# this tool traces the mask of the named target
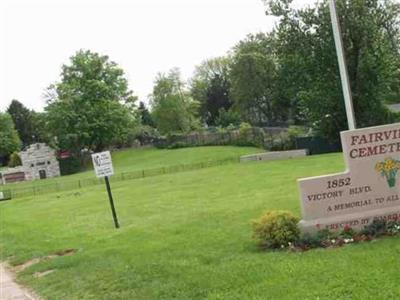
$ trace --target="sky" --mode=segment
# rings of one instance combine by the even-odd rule
[[[4,111],[13,99],[17,99],[30,109],[42,111],[45,105],[43,94],[46,87],[60,79],[61,65],[69,63],[69,58],[80,49],[90,50],[107,56],[122,67],[129,82],[129,87],[140,100],[146,102],[151,92],[156,74],[176,67],[180,68],[184,81],[191,77],[196,66],[206,59],[224,55],[239,41],[249,33],[266,32],[271,31],[278,19],[265,15],[265,8],[261,0],[0,0],[0,111]],[[311,0],[297,0],[297,6],[315,2]]]

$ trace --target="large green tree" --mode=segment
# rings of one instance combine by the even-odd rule
[[[21,144],[20,137],[19,139],[18,133],[15,128],[13,121],[11,117],[8,113],[0,113],[0,156],[7,156],[13,152],[20,150]]]
[[[196,114],[198,107],[197,102],[192,100],[189,94],[185,89],[183,81],[180,78],[180,73],[178,69],[173,69],[167,74],[158,74],[155,83],[151,97],[152,115],[158,129],[160,133],[165,134],[179,132],[188,132],[198,125]]]
[[[12,100],[12,101],[8,108],[7,107],[7,112],[12,118],[19,136],[23,144],[23,145],[27,145],[31,144],[34,140],[35,136],[34,127],[32,123],[32,116],[31,111],[27,108],[20,102],[17,100]]]
[[[146,126],[155,127],[154,121],[149,111],[145,105],[144,102],[140,101],[138,109],[138,113],[140,118],[141,124]]]
[[[45,112],[37,112],[32,110],[31,113],[31,120],[32,126],[34,129],[34,142],[44,142],[50,144],[54,147],[54,142],[55,142],[51,133],[48,129],[48,124],[47,113]]]
[[[135,119],[133,111],[136,98],[128,88],[128,83],[123,71],[115,62],[110,61],[108,57],[94,52],[79,50],[70,60],[70,64],[62,66],[61,81],[49,87],[48,92],[48,104],[45,109],[47,113],[48,127],[52,134],[56,137],[60,148],[67,149],[77,154],[84,148],[96,151],[100,151],[115,143],[119,143],[127,137],[130,127],[135,125]]]
[[[285,88],[280,90],[280,101],[290,103],[296,113],[297,120],[303,120],[317,129],[320,134],[332,140],[337,140],[341,130],[347,129],[346,117],[328,6],[328,1],[321,1],[314,7],[296,9],[291,6],[292,0],[266,1],[269,14],[280,17],[280,22],[276,29],[276,51],[279,67],[278,72],[279,86]],[[400,98],[399,49],[399,4],[391,0],[338,0],[337,5],[345,51],[356,119],[358,128],[392,122],[393,117],[384,106],[384,102]]]
[[[29,145],[35,142],[46,142],[48,141],[45,123],[45,113],[38,113],[32,110],[30,110],[17,100],[12,100],[12,101],[7,110],[7,111],[11,116],[15,125],[15,127],[22,142],[23,146]]]
[[[277,97],[278,86],[277,81],[277,63],[274,51],[274,39],[272,35],[259,33],[254,35],[250,33],[247,38],[239,42],[233,49],[232,65],[230,74],[231,82],[231,91],[236,110],[240,112],[242,119],[256,125],[272,125],[282,121],[286,121],[287,117],[288,106]]]
[[[228,111],[231,107],[233,103],[230,93],[230,77],[229,79],[230,59],[227,57],[218,57],[216,58],[206,60],[196,67],[193,78],[190,81],[190,89],[192,97],[200,103],[200,114],[203,121],[210,125],[216,125],[217,120],[219,117],[220,111]]]

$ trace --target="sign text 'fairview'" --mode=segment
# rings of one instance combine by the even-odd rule
[[[330,230],[341,230],[346,225],[359,230],[377,218],[394,219],[400,218],[400,182],[397,177],[400,166],[400,123],[341,132],[343,153],[347,167],[347,171],[337,174],[300,179],[299,183],[301,194],[302,214],[303,218],[300,225],[304,232],[313,231],[326,228]]]

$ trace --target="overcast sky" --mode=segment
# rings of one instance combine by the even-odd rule
[[[17,99],[30,108],[39,111],[44,108],[43,92],[46,87],[58,80],[62,64],[68,63],[70,57],[79,49],[87,49],[107,55],[124,69],[131,88],[140,100],[147,102],[147,95],[151,92],[155,76],[159,72],[165,72],[174,67],[179,67],[185,80],[191,76],[195,66],[205,59],[223,55],[248,34],[272,29],[277,19],[265,16],[265,9],[261,0],[0,0],[1,15],[0,40],[1,44],[0,77],[0,110],[4,111],[12,99]],[[312,0],[297,0],[299,5],[315,2]]]

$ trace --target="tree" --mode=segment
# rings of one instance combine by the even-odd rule
[[[11,117],[8,113],[0,113],[0,156],[7,156],[15,151],[19,151],[21,146],[21,142],[18,133],[15,129],[13,121]]]
[[[155,127],[154,121],[149,111],[146,107],[144,103],[141,101],[140,101],[138,109],[138,113],[140,117],[141,124],[152,127]]]
[[[165,134],[177,132],[181,132],[186,133],[198,125],[197,123],[196,112],[198,108],[197,102],[191,99],[188,92],[184,90],[184,84],[180,78],[180,74],[178,69],[172,69],[167,75],[163,74],[158,74],[155,83],[151,97],[152,113],[153,118],[160,133]]]
[[[205,122],[209,125],[216,125],[216,120],[218,119],[220,110],[228,111],[232,105],[233,102],[230,95],[230,82],[229,73],[230,59],[227,57],[219,57],[207,60],[203,62],[198,66],[197,66],[193,77],[190,82],[190,88],[192,97],[200,103],[200,113],[203,120]]]
[[[14,152],[10,154],[9,158],[8,167],[13,168],[22,165],[22,162],[20,157],[18,153],[19,152],[14,151]]]
[[[23,104],[17,100],[12,100],[12,101],[7,110],[7,111],[12,118],[19,136],[24,146],[29,145],[36,141],[35,136],[36,136],[35,127],[32,121],[32,112],[27,108]]]
[[[124,76],[123,70],[114,62],[110,61],[108,57],[93,52],[80,50],[70,59],[70,64],[62,66],[61,81],[49,87],[47,92],[48,104],[45,109],[47,113],[48,127],[50,131],[57,139],[58,146],[63,149],[67,149],[78,155],[83,148],[95,151],[100,151],[126,138],[129,128],[135,124],[133,111],[136,98],[128,88],[128,83]]]
[[[27,108],[21,103],[17,100],[12,100],[12,101],[7,110],[7,111],[11,116],[14,122],[15,127],[22,142],[23,146],[26,146],[36,142],[43,142],[47,143],[51,142],[51,136],[47,130],[47,126],[46,113],[40,112],[36,112]]]
[[[232,61],[232,65],[230,74],[231,80],[231,91],[236,110],[240,112],[243,120],[258,125],[265,124],[272,125],[280,121],[286,121],[287,115],[288,105],[277,98],[277,68],[276,59],[274,53],[274,41],[273,36],[260,33],[255,35],[249,34],[245,40],[241,41],[234,47]]]
[[[236,111],[230,108],[227,112],[224,108],[221,108],[218,113],[218,116],[215,121],[215,125],[218,126],[224,127],[233,126],[237,126],[241,124],[240,114]]]
[[[33,137],[33,142],[43,142],[49,144],[54,144],[51,133],[48,130],[48,128],[47,113],[43,112],[36,112],[32,110],[31,112],[31,116],[32,128],[34,128],[33,134],[34,138]]]
[[[290,0],[280,0],[276,1],[267,1],[268,13],[280,17],[280,22],[276,30],[276,50],[279,67],[278,73],[279,83],[285,90],[281,89],[280,98],[294,107],[297,120],[303,120],[317,129],[319,133],[333,141],[338,140],[340,131],[347,129],[346,117],[328,6],[328,2],[325,0],[315,7],[302,9],[292,9]],[[351,85],[355,115],[358,128],[392,122],[394,119],[384,106],[384,102],[394,99],[400,99],[399,88],[400,84],[399,43],[399,27],[400,5],[391,0],[382,1],[374,0],[338,0],[337,4],[348,67],[349,79]]]

